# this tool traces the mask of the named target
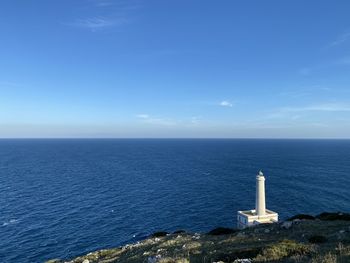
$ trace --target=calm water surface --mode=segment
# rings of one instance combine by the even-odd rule
[[[255,188],[255,175],[260,168],[266,175],[267,207],[278,212],[282,219],[300,212],[314,214],[324,211],[350,211],[350,140],[163,140],[131,140],[0,140],[0,262],[40,262],[53,258],[70,258],[94,250],[116,246],[138,240],[157,230],[173,231],[179,229],[194,231],[206,231],[218,226],[235,227],[235,211],[254,208]]]

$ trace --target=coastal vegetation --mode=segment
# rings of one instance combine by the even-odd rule
[[[66,261],[55,259],[46,263],[109,263],[113,262],[132,263],[185,263],[192,262],[197,263],[228,262],[283,262],[287,263],[291,262],[300,263],[306,262],[317,263],[343,263],[350,262],[350,214],[342,213],[323,213],[317,216],[296,216],[288,221],[271,224],[263,224],[241,230],[225,228],[217,228],[205,234],[191,233],[180,231],[170,234],[166,232],[157,232],[144,240],[117,248],[100,250]]]

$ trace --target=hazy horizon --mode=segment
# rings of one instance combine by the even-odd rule
[[[350,140],[350,138],[345,138],[347,137],[342,138],[320,137],[294,137],[296,138],[290,137],[278,137],[280,138],[274,137],[0,137],[0,140]]]

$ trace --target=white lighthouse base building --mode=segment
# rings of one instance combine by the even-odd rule
[[[265,215],[261,216],[257,215],[256,210],[238,211],[237,218],[237,227],[240,229],[264,223],[271,223],[278,222],[278,213],[271,211],[266,209],[266,211]]]
[[[278,214],[270,210],[266,209],[265,196],[265,178],[261,170],[256,177],[256,209],[252,210],[238,211],[237,216],[237,228],[241,229],[252,226],[265,223],[271,223],[278,222]]]

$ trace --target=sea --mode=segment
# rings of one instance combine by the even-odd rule
[[[99,249],[115,247],[140,240],[157,231],[169,231],[184,230],[192,232],[205,232],[220,226],[234,228],[236,224],[236,214],[238,210],[253,209],[255,204],[255,176],[261,169],[266,177],[266,192],[267,208],[277,212],[282,220],[299,213],[316,214],[326,211],[350,211],[350,140],[214,139],[1,139],[0,144],[0,262],[41,262],[54,258],[68,259]]]

